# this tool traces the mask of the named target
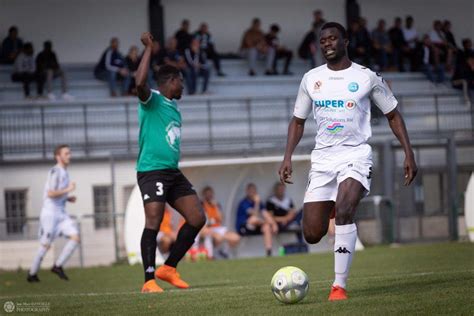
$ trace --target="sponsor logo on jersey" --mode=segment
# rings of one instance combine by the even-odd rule
[[[344,80],[344,77],[335,77],[331,76],[330,78],[329,76],[329,80]]]
[[[313,103],[315,107],[322,108],[332,108],[336,109],[338,108],[340,109],[345,108],[349,110],[353,110],[356,106],[356,102],[353,100],[314,100]]]
[[[322,85],[322,82],[318,80],[319,81],[316,81],[314,85],[313,92],[320,92],[320,89]]]
[[[150,197],[148,194],[145,194],[143,198],[143,200],[147,200],[151,198]]]
[[[327,125],[326,131],[327,129],[329,133],[334,134],[335,134],[341,131],[344,127],[345,126],[338,122],[335,122],[328,126]]]
[[[353,100],[348,100],[346,101],[345,102],[345,108],[349,110],[351,110],[355,108],[356,106],[356,102]]]
[[[178,151],[179,151],[180,140],[181,136],[181,130],[180,126],[177,122],[173,121],[171,122],[170,122],[166,129],[166,139],[169,145],[173,150]]]
[[[351,82],[350,84],[349,82],[348,89],[350,92],[354,92],[358,91],[359,87],[358,83],[354,82]]]

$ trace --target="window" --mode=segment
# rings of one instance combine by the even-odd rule
[[[23,227],[26,223],[26,204],[27,192],[26,188],[21,190],[6,190],[5,193],[6,223],[7,225],[7,234],[18,234],[23,232]]]
[[[111,186],[93,186],[94,211],[94,223],[95,229],[107,228],[111,226],[112,221],[111,217],[112,209],[112,195]]]

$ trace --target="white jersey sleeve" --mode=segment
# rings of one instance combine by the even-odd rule
[[[293,115],[298,118],[305,119],[308,117],[311,112],[312,108],[312,100],[310,96],[307,91],[306,81],[307,75],[304,75],[299,88],[299,89],[295,104]]]
[[[60,185],[60,170],[56,169],[58,168],[53,168],[49,171],[46,185],[46,190],[49,191],[57,191]]]
[[[390,112],[395,109],[398,103],[397,99],[394,96],[391,90],[385,81],[380,74],[370,71],[371,87],[370,97],[379,109],[385,114]]]

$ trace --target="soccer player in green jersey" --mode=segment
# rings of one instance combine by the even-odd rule
[[[136,82],[139,101],[138,113],[139,119],[139,152],[137,162],[137,178],[145,209],[145,226],[141,240],[141,253],[145,275],[145,283],[142,289],[143,293],[164,291],[155,281],[155,277],[171,284],[179,288],[189,288],[188,284],[182,280],[176,270],[177,265],[194,242],[195,238],[205,223],[206,219],[197,195],[191,184],[177,167],[180,155],[181,115],[175,100],[180,99],[183,91],[183,79],[179,69],[170,65],[165,65],[160,68],[157,74],[157,81],[158,89],[154,90],[147,86],[147,75],[149,70],[153,44],[153,37],[148,31],[141,35],[141,40],[145,48],[139,67],[136,73]],[[164,213],[165,203],[168,203],[184,217],[185,223],[178,232],[177,240],[171,249],[170,254],[164,264],[155,270],[155,259],[157,244],[156,238]]]

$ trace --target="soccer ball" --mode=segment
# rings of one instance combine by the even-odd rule
[[[307,295],[309,288],[309,281],[308,277],[305,272],[300,269],[296,267],[291,266],[287,266],[280,269],[275,273],[271,281],[271,288],[274,295],[278,300],[286,304],[292,304],[296,303],[300,301]]]

